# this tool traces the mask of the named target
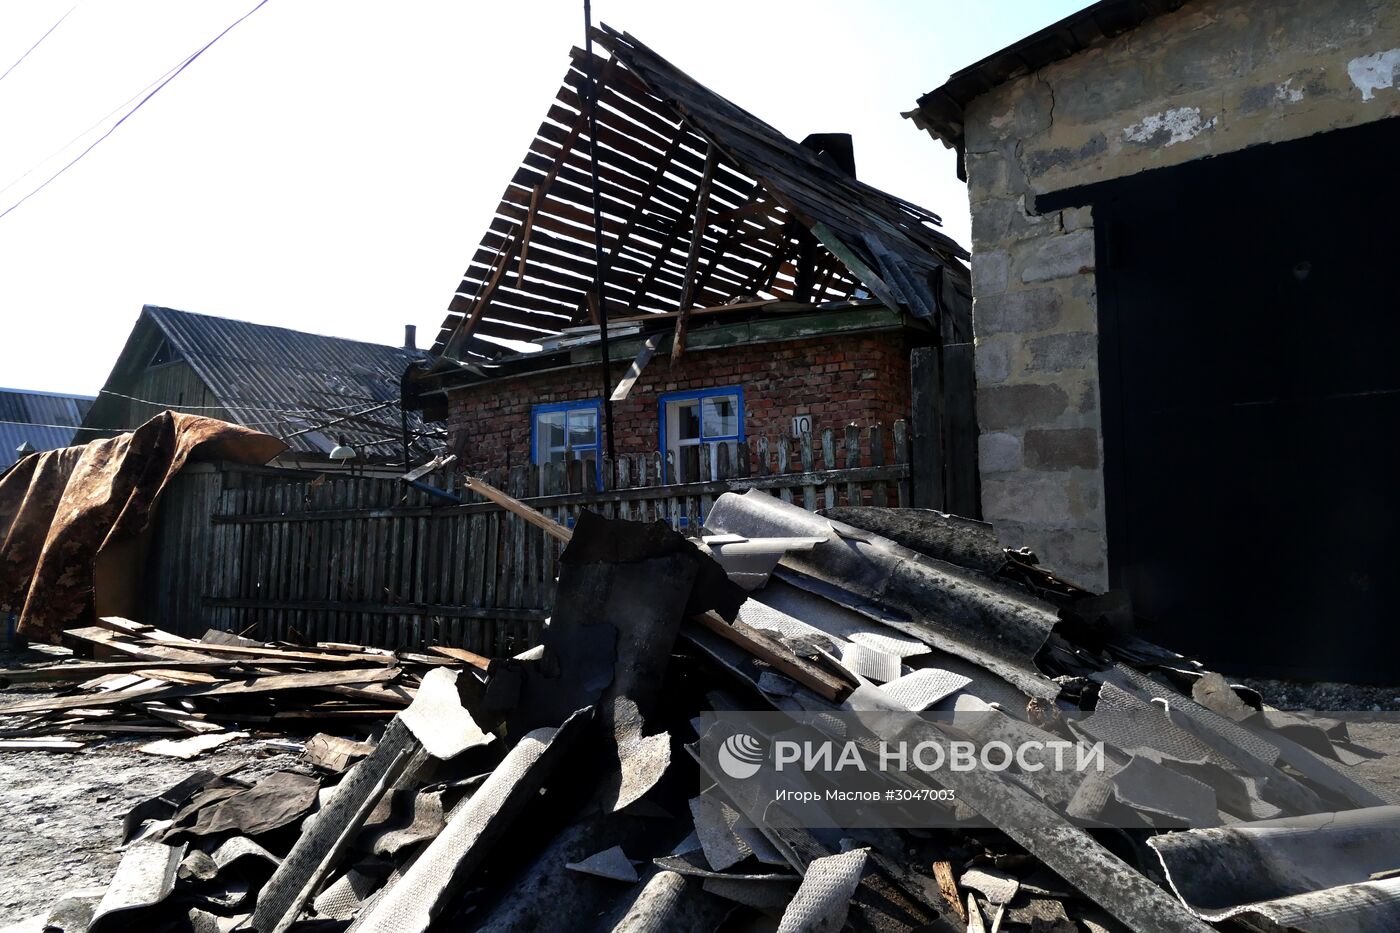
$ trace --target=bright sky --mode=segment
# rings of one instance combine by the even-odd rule
[[[456,284],[564,76],[569,47],[582,41],[582,0],[493,3],[440,0],[268,0],[60,178],[0,220],[0,386],[93,394],[100,388],[144,303],[385,343],[401,342],[404,323],[418,324],[421,344],[433,338]],[[950,153],[899,115],[948,74],[1088,4],[1082,0],[715,0],[685,4],[655,0],[594,0],[594,19],[630,32],[697,79],[797,140],[812,132],[852,132],[860,178],[940,213],[953,238],[968,243],[968,205]],[[0,85],[0,213],[8,209],[114,123],[128,101],[254,6],[253,0],[70,0],[5,0],[0,5],[0,74],[71,8],[68,16]],[[100,125],[48,163],[34,167],[94,124]]]

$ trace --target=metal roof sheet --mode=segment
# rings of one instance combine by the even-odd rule
[[[362,456],[393,457],[401,453],[400,388],[402,376],[409,364],[424,358],[420,351],[147,305],[141,317],[155,324],[236,422],[284,439],[295,452],[328,453],[340,436]],[[420,416],[409,412],[409,428],[422,454],[431,455],[442,446],[435,439],[423,437],[427,429]]]
[[[76,427],[80,424],[93,402],[93,397],[53,393],[19,389],[0,388],[0,469],[7,468],[17,460],[16,448],[27,441],[37,450],[57,449],[70,445]]]

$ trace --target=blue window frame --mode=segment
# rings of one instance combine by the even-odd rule
[[[699,482],[699,452],[702,446],[709,448],[712,465],[718,448],[725,445],[730,451],[731,463],[735,461],[738,445],[745,441],[743,392],[741,387],[731,386],[667,394],[659,399],[660,451],[671,454],[675,476],[668,465],[662,476],[666,483]]]
[[[601,487],[600,437],[602,421],[601,400],[584,400],[571,402],[535,405],[532,409],[531,442],[531,461],[536,464],[561,463],[573,460],[592,461],[596,481]]]

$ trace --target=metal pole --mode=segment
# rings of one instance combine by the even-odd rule
[[[598,321],[600,330],[602,392],[608,460],[615,460],[615,453],[608,331],[608,313],[605,305],[603,227],[600,209],[596,107],[598,92],[598,81],[596,76],[590,79],[586,105],[588,109],[590,163],[594,225],[596,273],[594,283]],[[586,51],[591,66],[593,49],[590,0],[584,0]]]

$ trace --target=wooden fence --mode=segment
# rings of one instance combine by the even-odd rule
[[[498,657],[533,645],[551,608],[558,547],[552,538],[489,502],[453,503],[393,480],[220,465],[198,465],[176,477],[161,504],[146,585],[146,622],[193,637],[210,627],[270,639],[332,640],[395,648],[445,643]],[[698,528],[717,495],[756,488],[812,510],[846,504],[907,505],[910,494],[907,430],[902,420],[887,435],[882,426],[828,430],[794,439],[755,438],[732,449],[704,450],[696,483],[662,485],[663,475],[673,475],[658,453],[617,458],[617,462],[532,465],[488,472],[483,478],[568,525],[585,509],[625,520],[664,521],[679,529]]]

